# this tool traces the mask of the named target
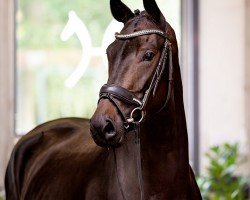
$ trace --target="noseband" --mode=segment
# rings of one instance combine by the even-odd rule
[[[132,92],[120,86],[113,84],[107,84],[103,85],[100,91],[99,100],[104,99],[109,99],[112,104],[116,107],[124,122],[124,126],[127,130],[131,124],[137,124],[142,122],[146,115],[145,109],[149,99],[149,95],[152,93],[153,97],[155,96],[158,85],[160,81],[166,65],[168,55],[169,53],[169,61],[168,92],[167,97],[163,106],[159,109],[157,113],[158,113],[166,106],[168,101],[169,101],[172,90],[173,72],[172,55],[172,51],[171,44],[166,35],[163,31],[155,29],[150,29],[146,30],[139,31],[129,34],[122,34],[116,33],[115,35],[116,39],[125,40],[145,35],[157,34],[164,38],[165,38],[164,48],[163,48],[159,62],[150,84],[149,87],[144,94],[142,100],[138,99]],[[128,105],[135,107],[131,112],[129,117],[126,116],[120,107],[115,100],[118,100]]]

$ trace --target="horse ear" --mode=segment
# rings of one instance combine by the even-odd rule
[[[122,22],[125,24],[128,20],[134,16],[133,12],[122,2],[120,1],[122,0],[110,0],[110,6],[111,12],[113,16],[117,21]]]
[[[165,19],[158,6],[155,1],[156,0],[143,0],[144,7],[148,14],[151,15],[156,22],[159,23],[165,22]]]

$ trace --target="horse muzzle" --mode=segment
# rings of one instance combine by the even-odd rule
[[[118,147],[122,144],[124,137],[125,131],[123,126],[123,122],[117,114],[115,110],[109,109],[113,107],[111,106],[113,105],[109,105],[109,102],[104,100],[103,102],[99,104],[97,109],[90,121],[90,129],[91,135],[94,140],[96,144],[102,147]]]

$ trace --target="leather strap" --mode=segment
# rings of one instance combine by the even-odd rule
[[[144,200],[144,187],[143,182],[142,171],[141,154],[141,149],[140,132],[140,123],[136,123],[135,135],[135,139],[137,148],[137,156],[136,161],[138,177],[139,184],[140,190],[140,200]]]
[[[100,91],[100,99],[103,98],[107,97],[112,96],[117,99],[118,99],[123,102],[132,105],[139,106],[141,105],[141,101],[137,99],[137,98],[133,93],[122,87],[117,85],[112,84],[110,85],[106,84],[104,85],[103,85]]]

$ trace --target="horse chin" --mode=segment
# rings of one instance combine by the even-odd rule
[[[116,135],[116,137],[111,140],[107,140],[99,135],[100,134],[95,134],[95,133],[91,131],[91,135],[95,143],[99,146],[105,148],[117,148],[121,147],[124,143],[124,134],[120,134],[122,133]]]
[[[122,136],[119,141],[107,141],[102,139],[96,138],[93,137],[95,143],[99,146],[105,148],[118,148],[122,146],[123,145],[123,141]]]

